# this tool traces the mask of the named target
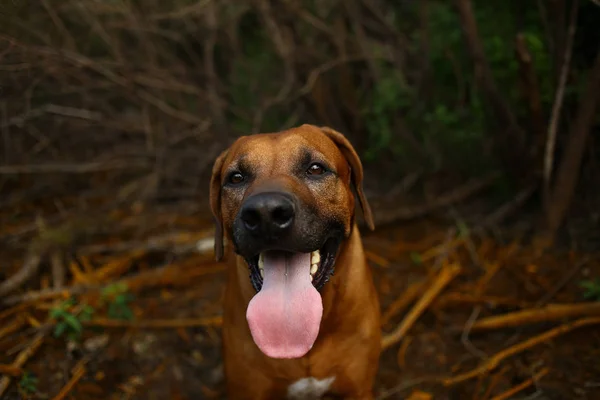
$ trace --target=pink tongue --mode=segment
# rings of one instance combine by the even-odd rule
[[[249,304],[246,316],[254,341],[262,352],[272,358],[298,358],[304,356],[312,347],[318,334],[323,310],[321,296],[310,281],[310,254],[296,253],[287,253],[271,251],[264,254],[264,276],[262,289],[252,299]]]

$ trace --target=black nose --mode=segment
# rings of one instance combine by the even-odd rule
[[[291,227],[295,216],[295,209],[294,202],[287,196],[280,193],[266,192],[251,196],[244,203],[240,211],[240,217],[245,228],[249,231],[256,234],[280,234]]]

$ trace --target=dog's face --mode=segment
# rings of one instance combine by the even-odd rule
[[[373,227],[371,212],[362,192],[362,166],[356,153],[344,136],[334,130],[308,125],[278,133],[260,134],[240,138],[215,161],[210,189],[210,201],[217,225],[215,244],[217,259],[221,258],[223,251],[223,234],[230,240],[236,253],[245,259],[249,267],[251,283],[258,292],[249,303],[246,315],[253,338],[260,349],[268,356],[278,358],[299,358],[309,351],[317,337],[323,310],[319,291],[330,278],[341,242],[350,235],[354,222],[354,198],[351,186],[355,186],[368,226]]]
[[[318,288],[322,287],[329,278],[338,248],[342,240],[350,234],[354,220],[354,199],[351,183],[356,187],[368,225],[372,226],[371,213],[362,193],[362,167],[359,159],[351,145],[341,134],[330,129],[307,125],[282,132],[241,137],[216,160],[211,185],[211,206],[221,230],[233,244],[236,253],[245,258],[251,270],[251,281],[258,291],[262,284],[259,262],[261,252],[276,250],[301,253],[313,253],[312,259],[320,258],[317,271],[313,273],[313,285]],[[221,255],[221,237],[216,237],[217,257]]]

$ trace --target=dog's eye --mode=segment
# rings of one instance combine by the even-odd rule
[[[243,175],[239,172],[235,172],[230,175],[228,181],[232,184],[238,184],[244,181],[245,179],[244,175]]]
[[[307,171],[307,174],[310,175],[321,175],[325,172],[325,168],[321,165],[317,163],[312,163],[314,164],[311,164]]]

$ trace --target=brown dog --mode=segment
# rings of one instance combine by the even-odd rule
[[[300,399],[317,399],[326,394],[345,399],[373,399],[372,389],[380,352],[380,309],[370,270],[366,263],[359,231],[354,220],[355,202],[351,186],[355,188],[368,226],[373,229],[371,210],[362,191],[363,170],[358,155],[345,137],[332,129],[305,125],[279,133],[259,134],[240,138],[215,161],[210,188],[211,207],[216,219],[215,251],[218,260],[223,257],[223,235],[233,246],[228,253],[230,265],[225,293],[223,336],[225,373],[229,398],[233,400]]]

